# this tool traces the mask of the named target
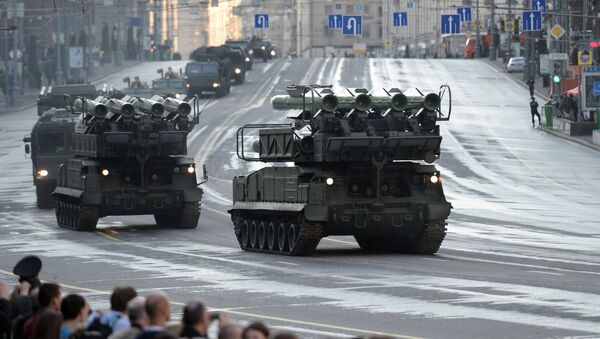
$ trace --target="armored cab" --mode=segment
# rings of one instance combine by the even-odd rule
[[[153,215],[158,225],[177,228],[196,228],[199,217],[202,192],[197,181],[195,163],[187,154],[187,135],[198,121],[197,106],[194,115],[190,103],[170,98],[156,96],[149,99],[126,96],[122,100],[100,97],[93,100],[79,98],[75,102],[75,109],[82,113],[71,138],[73,156],[60,167],[58,183],[53,195],[57,202],[56,217],[59,226],[80,231],[91,231],[95,229],[99,218],[111,215]]]
[[[38,208],[50,208],[55,207],[51,198],[51,193],[55,190],[59,170],[59,166],[71,157],[71,136],[74,130],[75,122],[78,116],[73,114],[71,110],[51,108],[42,115],[35,124],[30,135],[25,136],[23,140],[25,143],[25,152],[30,155],[32,162],[32,166],[33,182],[36,188],[36,199]]]
[[[250,48],[251,48],[253,52],[254,58],[262,59],[264,61],[262,62],[267,62],[270,58],[270,43],[266,42],[262,39],[256,36],[254,36],[249,40]]]
[[[97,96],[97,94],[95,86],[90,84],[69,84],[71,85],[56,86],[42,87],[37,99],[37,108],[38,116],[40,116],[46,111],[53,107],[56,108],[61,108],[66,106],[64,105],[72,105],[72,102],[65,102],[65,95],[73,99],[77,97],[83,97],[91,99]]]
[[[243,50],[246,69],[248,71],[252,70],[254,57],[254,52],[250,45],[250,41],[247,39],[238,39],[236,40],[230,39],[225,42],[225,45],[233,49],[238,49]]]
[[[237,135],[237,152],[241,159],[275,164],[233,180],[233,206],[230,211],[237,239],[243,250],[292,255],[311,255],[321,238],[331,235],[353,235],[362,248],[428,254],[437,252],[446,234],[446,220],[450,213],[451,205],[445,199],[440,171],[432,164],[440,155],[441,138],[437,121],[450,119],[450,111],[442,115],[441,103],[444,93],[449,93],[449,88],[442,86],[439,93],[408,95],[397,89],[384,90],[380,96],[362,89],[348,90],[345,96],[335,95],[330,88],[303,86],[289,86],[287,95],[273,97],[272,104],[276,110],[297,110],[292,116],[294,124],[261,125],[247,125],[239,129]],[[248,143],[257,133],[258,137],[253,143],[254,152],[250,152]]]
[[[226,95],[230,92],[231,82],[231,76],[232,64],[230,58],[224,58],[212,53],[207,47],[202,47],[190,53],[190,59],[194,60],[185,65],[185,82],[188,93],[190,96],[203,94],[201,92],[213,92],[218,97],[222,97]]]

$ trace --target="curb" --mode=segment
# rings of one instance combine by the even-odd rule
[[[547,133],[561,138],[584,146],[593,150],[600,151],[600,146],[582,140],[574,137],[569,136],[563,133],[550,129],[543,128],[542,130]]]

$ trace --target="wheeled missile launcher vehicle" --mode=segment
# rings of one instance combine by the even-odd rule
[[[185,65],[185,74],[184,78],[189,96],[200,95],[204,92],[213,92],[218,97],[222,97],[226,95],[230,92],[231,82],[231,62],[228,58],[223,59],[213,54],[207,52],[206,48],[202,47],[190,53],[190,59],[194,60]]]
[[[445,200],[440,173],[432,163],[439,158],[442,138],[437,122],[450,119],[451,99],[441,101],[445,93],[450,93],[448,86],[442,86],[439,93],[422,94],[418,91],[411,95],[398,89],[389,89],[378,95],[363,89],[347,90],[346,96],[335,95],[330,88],[318,86],[294,86],[287,87],[288,95],[273,97],[272,106],[278,110],[297,110],[292,116],[294,124],[258,124],[242,126],[237,133],[237,153],[241,159],[275,164],[233,180],[233,206],[230,212],[238,242],[242,250],[296,256],[309,255],[315,250],[321,238],[333,235],[353,235],[362,248],[420,254],[432,254],[437,252],[446,234],[446,220],[450,213],[451,205]],[[253,143],[254,153],[247,149],[256,132],[259,136]],[[442,113],[442,102],[449,102],[447,113]],[[282,163],[294,163],[287,166]]]
[[[51,195],[56,186],[59,170],[59,166],[71,157],[71,136],[74,130],[75,122],[78,116],[73,114],[71,110],[65,109],[51,108],[44,113],[38,120],[32,129],[31,134],[24,137],[26,155],[30,155],[32,162],[32,166],[33,182],[36,188],[36,201],[37,207],[42,209],[53,208],[54,204]]]
[[[72,102],[65,103],[65,95],[67,95],[71,98],[83,97],[91,99],[97,97],[97,92],[95,86],[90,84],[72,84],[70,85],[56,86],[42,87],[37,99],[37,108],[38,116],[40,116],[52,107],[57,108],[62,108],[66,105],[72,105]]]
[[[219,59],[223,63],[229,65],[230,77],[236,84],[242,84],[245,80],[246,68],[244,54],[241,49],[233,47],[233,48],[226,45],[219,46],[202,47],[191,53],[191,59],[198,61],[205,59],[207,55],[211,55],[215,58]]]
[[[203,182],[197,183],[195,163],[187,154],[187,135],[198,122],[197,99],[193,108],[188,102],[158,96],[148,99],[127,96],[120,100],[100,96],[93,100],[82,98],[75,100],[75,109],[82,114],[71,137],[73,157],[60,166],[57,186],[52,195],[56,200],[56,217],[59,226],[80,231],[94,231],[99,218],[111,215],[153,215],[158,225],[177,228],[196,228],[199,219],[202,191],[198,186],[206,180],[206,170]]]
[[[263,39],[255,36],[250,39],[250,46],[253,51],[254,57],[255,58],[261,59],[264,61],[262,62],[267,62],[270,58],[270,43],[266,43]]]
[[[225,45],[231,48],[237,48],[241,49],[244,53],[244,57],[246,69],[248,71],[252,70],[253,66],[254,56],[254,52],[250,45],[250,41],[247,39],[230,39],[225,42]]]

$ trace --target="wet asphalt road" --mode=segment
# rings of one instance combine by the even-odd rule
[[[77,233],[57,228],[52,211],[36,209],[30,161],[24,157],[22,137],[29,132],[36,118],[35,109],[0,116],[0,275],[0,281],[13,281],[7,273],[22,255],[34,252],[44,258],[43,278],[63,283],[68,290],[85,294],[97,308],[107,307],[107,294],[115,284],[132,284],[143,292],[159,289],[167,291],[177,305],[196,296],[205,300],[210,307],[229,312],[234,319],[247,320],[261,319],[278,328],[292,328],[307,337],[386,335],[409,338],[600,338],[600,226],[600,157],[596,151],[559,139],[530,126],[527,89],[483,62],[460,60],[339,59],[281,60],[255,66],[246,84],[234,87],[230,96],[211,102],[201,117],[201,124],[191,133],[188,146],[198,165],[206,164],[210,175],[197,230],[173,230],[156,227],[151,216],[102,218],[97,233]],[[334,84],[334,88],[353,87],[379,88],[392,86],[405,89],[416,86],[425,91],[436,91],[443,82],[451,85],[453,97],[451,122],[441,122],[443,135],[442,158],[436,163],[442,174],[447,198],[454,206],[448,227],[448,236],[435,257],[362,252],[351,236],[322,239],[315,255],[307,258],[283,257],[241,252],[237,245],[227,211],[231,201],[231,177],[262,167],[262,163],[244,163],[235,156],[235,130],[244,123],[285,122],[284,114],[269,109],[270,96],[283,93],[289,83],[311,83]],[[182,67],[183,62],[154,64],[146,63],[108,78],[118,86],[123,77],[139,74],[143,80],[152,80],[158,67]]]

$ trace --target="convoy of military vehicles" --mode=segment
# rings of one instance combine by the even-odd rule
[[[378,93],[361,89],[348,89],[342,93],[334,93],[330,86],[290,85],[286,94],[274,97],[271,104],[275,110],[295,111],[292,124],[251,124],[240,127],[237,133],[237,155],[243,160],[275,164],[233,179],[233,205],[230,211],[235,236],[241,248],[246,251],[297,256],[310,255],[323,237],[334,235],[353,235],[362,248],[420,254],[437,253],[446,233],[446,222],[452,207],[443,194],[440,173],[432,163],[439,158],[442,137],[437,122],[450,119],[450,112],[442,114],[441,99],[450,89],[442,85],[439,93],[403,92],[395,88]],[[158,226],[194,229],[200,217],[201,185],[208,180],[205,167],[203,179],[198,183],[196,164],[187,154],[187,135],[199,122],[199,95],[209,91],[219,98],[229,93],[232,79],[237,85],[243,83],[256,58],[267,60],[279,55],[269,41],[253,38],[227,41],[225,45],[199,48],[190,54],[191,61],[180,72],[159,70],[161,77],[148,86],[137,77],[123,79],[129,85],[123,90],[104,88],[97,92],[93,85],[57,86],[43,89],[38,99],[38,120],[29,135],[24,138],[26,153],[31,156],[38,208],[54,208],[59,227],[82,231],[94,231],[101,217],[116,215],[153,215]],[[285,167],[274,163],[289,163]]]

